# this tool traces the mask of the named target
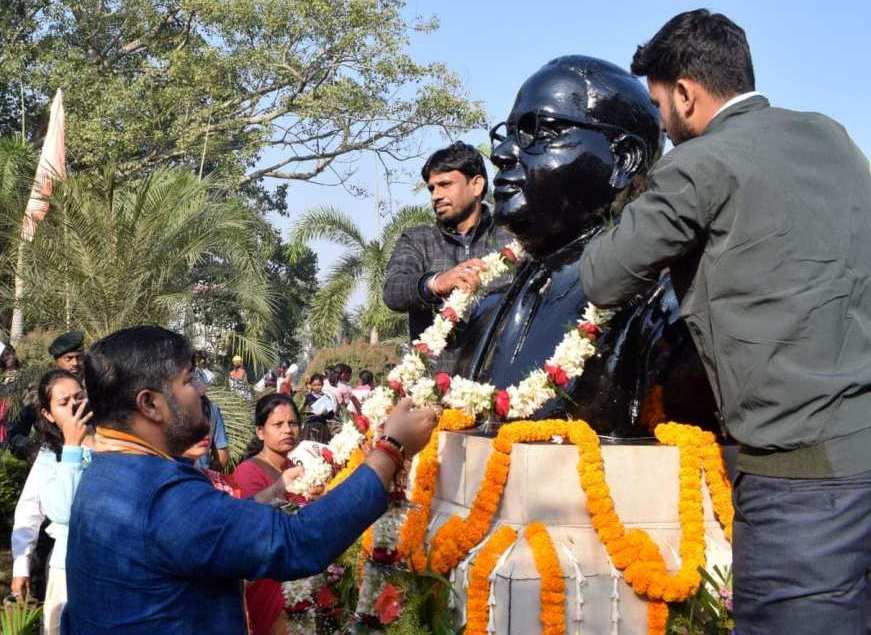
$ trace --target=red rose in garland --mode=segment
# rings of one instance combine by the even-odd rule
[[[494,401],[494,413],[501,418],[507,418],[510,411],[510,397],[507,391],[503,390],[495,392]]]
[[[435,375],[434,379],[436,388],[441,395],[445,395],[450,389],[451,385],[451,379],[450,375],[444,372],[440,372]]]

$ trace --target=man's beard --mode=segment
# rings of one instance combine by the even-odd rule
[[[669,120],[666,127],[669,138],[674,146],[676,146],[697,136],[691,131],[689,127],[679,115],[676,109],[674,102],[672,100],[670,110]]]
[[[209,434],[210,430],[210,425],[207,419],[200,413],[195,417],[184,412],[174,395],[169,391],[165,393],[172,418],[166,430],[166,446],[170,456],[180,456],[189,448]]]
[[[452,229],[456,229],[458,225],[468,219],[474,212],[476,208],[476,203],[474,200],[471,204],[449,219],[438,219],[438,222],[444,227]]]

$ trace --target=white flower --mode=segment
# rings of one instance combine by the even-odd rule
[[[432,406],[436,404],[438,399],[435,390],[435,382],[433,379],[424,377],[417,381],[410,389],[409,394],[415,405],[420,408]]]
[[[290,492],[299,495],[308,496],[309,491],[316,487],[326,485],[331,478],[333,473],[333,467],[321,457],[308,452],[301,452],[292,457],[304,468],[304,473],[291,483]]]
[[[433,324],[422,333],[419,339],[414,341],[412,345],[422,344],[426,345],[433,357],[439,356],[442,352],[447,344],[447,339],[454,327],[453,323],[440,315],[435,315]]]
[[[393,397],[393,392],[387,388],[379,386],[372,390],[369,397],[361,406],[362,413],[369,421],[371,425],[377,427],[381,425],[387,417],[394,404]]]
[[[491,400],[495,387],[489,384],[481,384],[455,375],[451,381],[451,388],[443,398],[443,403],[452,408],[461,409],[473,416],[485,411],[491,407]]]
[[[598,326],[602,326],[611,320],[616,313],[615,310],[600,309],[591,303],[588,303],[582,317],[582,322],[589,322]]]
[[[405,355],[400,364],[393,368],[388,375],[388,382],[398,382],[404,387],[410,386],[426,373],[426,367],[420,356],[416,352],[412,352]]]
[[[455,289],[449,296],[442,307],[442,311],[449,308],[453,310],[461,321],[467,317],[467,312],[472,305],[475,298],[473,295],[460,289]]]
[[[364,437],[357,429],[352,421],[347,420],[343,423],[342,430],[332,438],[328,446],[336,464],[340,466],[346,463],[355,449],[362,444]]]
[[[486,264],[486,269],[479,273],[481,284],[480,290],[482,294],[487,290],[483,288],[489,286],[495,280],[509,271],[509,267],[497,251],[482,257],[482,261]]]
[[[570,378],[578,377],[583,373],[585,361],[595,354],[596,350],[593,344],[579,333],[577,329],[571,329],[556,348],[552,357],[545,363],[562,368]]]
[[[308,601],[312,599],[313,585],[313,579],[321,576],[318,576],[283,582],[281,588],[286,602],[286,606],[291,607],[303,602]]]
[[[555,435],[551,437],[551,441],[555,444],[563,444],[564,442],[564,437],[560,435]]]
[[[535,413],[547,400],[557,395],[548,383],[548,375],[541,369],[534,371],[526,378],[519,383],[517,387],[512,386],[507,389],[510,399],[509,418],[526,418]]]

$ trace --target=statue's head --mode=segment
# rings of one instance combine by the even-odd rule
[[[614,201],[642,177],[658,155],[662,141],[659,114],[646,90],[638,80],[622,69],[602,60],[581,56],[565,56],[551,61],[526,80],[520,89],[507,121],[491,130],[492,151],[491,158],[498,171],[494,179],[495,216],[498,223],[506,225],[533,255],[541,256],[549,254],[606,221]]]

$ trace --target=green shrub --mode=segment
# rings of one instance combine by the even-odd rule
[[[0,451],[0,546],[4,549],[9,548],[9,542],[13,521],[15,507],[28,474],[29,467],[27,462],[18,459],[6,451]]]
[[[42,607],[30,602],[5,602],[0,615],[0,632],[4,635],[37,635],[40,631],[40,625],[42,614]]]

